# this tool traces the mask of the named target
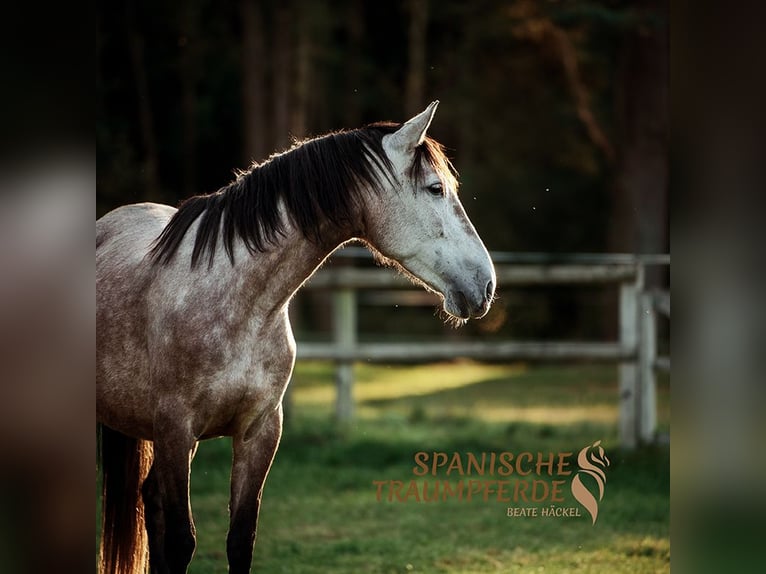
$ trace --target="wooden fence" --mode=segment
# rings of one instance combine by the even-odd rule
[[[304,289],[328,289],[332,291],[333,309],[333,341],[329,343],[298,342],[298,360],[335,360],[337,389],[336,416],[342,422],[353,417],[353,365],[354,361],[424,363],[461,357],[490,361],[556,361],[583,360],[619,363],[619,433],[621,446],[634,449],[639,443],[650,443],[656,439],[657,419],[655,370],[669,370],[669,358],[657,356],[657,316],[670,316],[670,298],[667,292],[644,290],[645,267],[652,265],[670,265],[670,255],[584,254],[563,255],[492,253],[499,287],[562,284],[610,284],[619,286],[619,340],[615,342],[527,342],[509,341],[487,342],[389,342],[359,343],[357,335],[357,292],[361,290],[413,288],[410,282],[389,269],[347,266],[322,268],[310,281]],[[336,253],[335,258],[369,258],[369,254],[361,248],[348,248]]]

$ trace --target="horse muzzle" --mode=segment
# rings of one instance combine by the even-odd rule
[[[446,293],[444,303],[444,308],[446,312],[456,318],[465,320],[470,319],[477,319],[486,315],[489,310],[494,296],[495,286],[495,282],[493,278],[480,282],[481,287],[473,286],[462,286],[451,289]]]

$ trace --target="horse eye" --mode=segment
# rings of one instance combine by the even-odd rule
[[[444,192],[443,187],[441,183],[435,183],[426,187],[427,191],[431,194],[435,196],[440,196],[444,195]]]

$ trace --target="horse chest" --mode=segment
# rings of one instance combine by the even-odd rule
[[[245,428],[275,409],[281,402],[292,372],[295,354],[292,339],[283,333],[278,336],[272,333],[270,337],[262,334],[260,340],[237,346],[227,353],[228,359],[224,368],[217,372],[204,374],[197,381],[197,391],[192,411],[197,413],[199,435],[231,434],[238,429]]]

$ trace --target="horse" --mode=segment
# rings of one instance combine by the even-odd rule
[[[230,435],[233,453],[230,489],[230,520],[226,543],[229,571],[236,574],[250,572],[263,486],[279,444],[283,421],[282,400],[295,363],[296,345],[288,319],[288,305],[294,294],[335,249],[353,240],[365,244],[381,263],[394,267],[418,284],[440,296],[443,311],[458,324],[487,314],[497,282],[492,260],[457,196],[457,173],[438,142],[426,135],[439,101],[434,101],[423,111],[402,124],[384,122],[304,140],[237,175],[234,181],[214,193],[190,197],[177,208],[148,202],[119,207],[96,221],[97,301],[97,417],[102,488],[102,530],[98,562],[101,573],[185,573],[197,546],[189,495],[190,466],[200,440]]]

